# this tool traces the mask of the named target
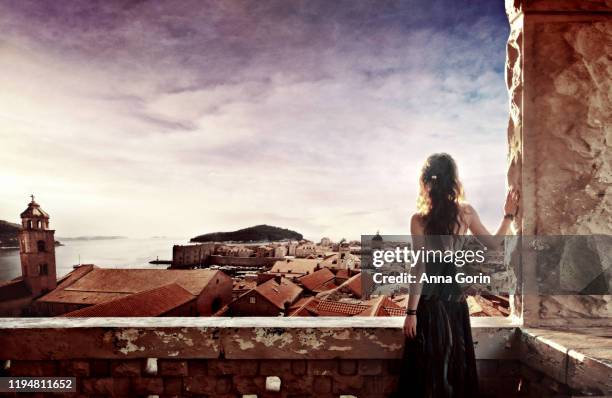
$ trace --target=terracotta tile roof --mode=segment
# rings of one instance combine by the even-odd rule
[[[297,276],[300,276],[313,273],[316,269],[320,261],[316,259],[287,259],[275,262],[270,271],[268,272],[272,273],[293,274]]]
[[[408,303],[409,295],[407,294],[400,294],[402,295],[397,295],[392,298],[393,303],[394,302],[401,307],[406,308]]]
[[[341,278],[348,279],[349,277],[349,270],[347,269],[340,269],[336,272],[336,276],[337,278]]]
[[[365,301],[358,300],[352,301],[322,300],[315,297],[310,297],[302,299],[295,303],[290,309],[289,316],[404,316],[404,309],[398,306],[386,296],[382,296],[371,300]]]
[[[359,316],[401,316],[405,313],[404,309],[391,300],[388,296],[383,295],[367,301],[365,303],[371,305],[368,309],[359,314]]]
[[[285,308],[285,303],[293,304],[301,294],[303,290],[301,287],[285,278],[281,278],[280,283],[275,279],[271,279],[264,283],[257,286],[254,290],[277,307],[282,310]]]
[[[86,304],[97,304],[133,294],[156,288],[172,283],[176,283],[196,297],[220,271],[200,269],[194,270],[139,269],[120,269],[98,268],[92,266],[88,273],[81,267],[72,272],[59,287],[38,300],[44,302],[56,302]]]
[[[359,300],[351,301],[341,301],[329,299],[323,299],[316,297],[307,297],[299,300],[290,308],[289,316],[394,316],[401,317],[405,315],[405,309],[407,302],[407,294],[393,298],[386,296],[382,296],[366,301]],[[507,309],[503,308],[507,301],[505,297],[492,297],[470,296],[467,299],[471,316],[507,316]],[[496,304],[492,301],[498,301]]]
[[[369,305],[368,306],[365,310],[359,313],[358,316],[378,316],[381,311],[382,305],[385,298],[385,296],[381,296],[379,297],[365,301],[365,303],[363,303]]]
[[[128,296],[133,293],[125,293],[109,292],[111,293],[101,292],[71,291],[61,289],[57,290],[57,289],[36,300],[39,302],[67,303],[74,304],[80,304],[93,305],[102,303],[123,297]]]
[[[316,315],[315,312],[318,301],[315,297],[311,296],[312,297],[307,297],[299,299],[298,301],[291,306],[289,312],[289,316],[311,316]]]
[[[369,308],[369,305],[335,301],[321,300],[316,308],[317,313],[322,316],[333,316],[338,315],[353,316],[361,313]]]
[[[243,291],[250,290],[256,287],[257,283],[256,281],[252,280],[238,280],[234,279],[233,282],[233,290],[236,291]]]
[[[362,288],[362,282],[361,273],[358,273],[350,278],[339,286],[337,290],[344,291],[348,291],[356,297],[361,298],[363,293]]]
[[[317,271],[316,271],[311,274],[300,277],[298,280],[305,288],[311,291],[315,291],[317,288],[335,278],[335,276],[333,272],[327,268],[323,268]]]
[[[9,301],[27,297],[31,296],[31,293],[23,279],[19,278],[13,280],[5,282],[0,283],[0,302],[5,301]]]
[[[314,289],[313,292],[318,293],[336,289],[339,286],[335,278],[328,281]]]
[[[69,286],[76,281],[95,268],[98,268],[92,264],[84,264],[75,269],[58,280],[56,289],[62,289]]]
[[[405,309],[401,308],[385,307],[384,306],[384,310],[388,316],[405,316],[406,314]]]
[[[142,292],[133,294],[100,304],[91,306],[62,315],[64,317],[151,317],[160,316],[178,307],[196,299],[196,297],[176,283],[172,283],[167,285]]]
[[[120,292],[134,293],[146,290],[163,285],[174,282],[178,284],[193,295],[198,295],[201,291],[219,271],[202,269],[190,270],[143,269],[117,269],[97,268],[67,288],[71,290],[78,290],[107,292],[111,291]]]

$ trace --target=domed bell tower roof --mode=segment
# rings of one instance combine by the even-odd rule
[[[21,218],[40,218],[49,219],[49,215],[41,209],[39,204],[34,201],[34,195],[31,195],[31,201],[28,205],[27,209],[23,211],[20,215]]]
[[[376,235],[372,237],[372,239],[370,240],[377,242],[382,242],[383,240],[382,236],[380,234],[378,230],[376,234]]]

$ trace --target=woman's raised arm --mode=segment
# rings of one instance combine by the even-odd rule
[[[510,189],[507,194],[506,200],[504,206],[504,216],[495,234],[491,234],[482,223],[476,210],[470,205],[465,205],[465,219],[468,225],[469,230],[487,247],[499,247],[503,242],[504,236],[508,234],[510,231],[511,224],[518,211],[519,195],[518,190]]]

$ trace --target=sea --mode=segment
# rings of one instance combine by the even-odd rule
[[[62,277],[73,270],[74,265],[83,264],[94,264],[100,267],[109,268],[141,268],[164,269],[168,267],[167,265],[158,265],[148,264],[153,260],[172,260],[172,247],[176,244],[188,244],[189,238],[178,238],[156,237],[154,238],[131,238],[88,240],[69,240],[61,241],[62,246],[55,246],[57,277]],[[0,254],[0,282],[13,279],[21,275],[21,269],[18,249],[1,249]]]

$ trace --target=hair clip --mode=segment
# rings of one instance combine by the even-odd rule
[[[432,175],[431,178],[433,180],[437,180],[437,175]]]

